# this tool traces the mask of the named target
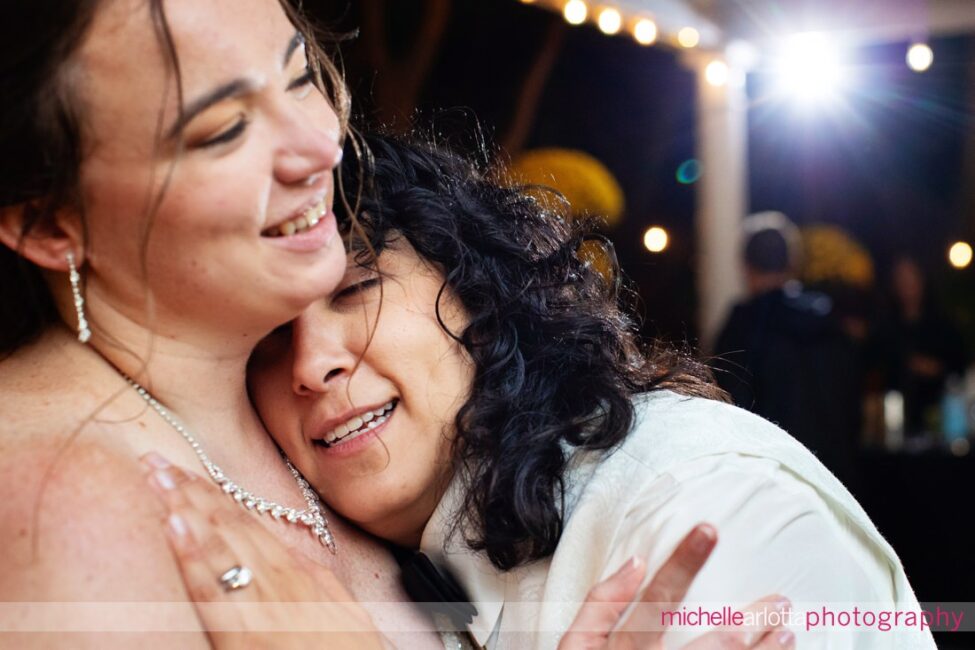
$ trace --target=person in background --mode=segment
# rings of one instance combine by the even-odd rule
[[[853,457],[859,428],[860,373],[856,344],[848,337],[835,313],[832,300],[825,294],[804,289],[796,277],[799,258],[799,230],[782,212],[761,212],[745,218],[743,258],[748,298],[734,307],[715,344],[713,365],[719,385],[729,393],[735,403],[777,424],[810,449],[848,488],[854,481]]]
[[[878,329],[874,346],[887,389],[901,392],[904,399],[904,428],[907,435],[918,435],[933,427],[931,413],[938,407],[948,377],[954,374],[961,375],[965,370],[967,357],[960,334],[939,308],[928,291],[926,280],[917,260],[903,255],[892,265],[891,276],[892,313]]]

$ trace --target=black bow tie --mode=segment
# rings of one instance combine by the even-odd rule
[[[470,602],[467,593],[447,567],[435,563],[423,553],[394,547],[393,552],[400,566],[402,583],[408,595],[430,613],[438,613],[448,616],[453,624],[461,628],[472,622],[478,611]]]

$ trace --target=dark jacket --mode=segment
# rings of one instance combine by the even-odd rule
[[[779,425],[807,447],[846,484],[853,482],[853,456],[860,427],[862,370],[859,350],[843,333],[833,313],[832,300],[824,294],[806,291],[797,283],[790,283],[784,288],[767,292],[735,306],[716,343],[714,364],[719,384],[730,394],[737,405],[750,410]]]

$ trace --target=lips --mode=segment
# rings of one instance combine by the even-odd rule
[[[385,423],[392,414],[398,404],[398,399],[394,399],[379,405],[369,408],[360,409],[344,414],[339,418],[334,418],[324,423],[318,430],[323,432],[312,439],[313,444],[320,445],[328,448],[357,437],[372,430]]]
[[[299,209],[292,212],[289,217],[261,231],[261,236],[271,238],[288,237],[305,231],[314,227],[328,213],[327,193],[321,192]]]

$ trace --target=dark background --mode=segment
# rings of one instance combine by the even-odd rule
[[[975,274],[950,270],[945,255],[951,241],[975,235],[972,191],[963,180],[963,144],[973,124],[969,108],[975,45],[970,37],[932,39],[936,65],[921,75],[904,65],[905,42],[858,48],[851,55],[858,81],[843,107],[804,119],[779,102],[769,100],[770,78],[760,70],[748,76],[750,211],[781,209],[800,225],[821,221],[840,225],[867,247],[876,262],[881,285],[891,258],[904,252],[917,258],[934,280],[933,287],[975,336]],[[695,85],[693,73],[679,62],[677,51],[662,46],[642,47],[626,36],[607,37],[591,26],[568,28],[565,43],[549,79],[526,148],[556,146],[583,150],[603,162],[619,181],[626,198],[626,215],[612,232],[623,267],[644,298],[648,332],[674,340],[697,340],[693,222],[696,186],[677,182],[677,168],[695,155]],[[561,20],[555,14],[511,0],[454,0],[445,36],[419,98],[416,125],[464,144],[479,127],[490,143],[512,120],[519,85],[550,24]],[[372,87],[383,72],[362,63],[360,39],[352,38],[341,47],[360,124],[376,124]],[[420,0],[388,2],[386,25],[392,55],[406,51],[424,16]],[[362,24],[358,2],[321,0],[312,7],[336,33],[350,34]],[[662,255],[649,255],[642,246],[642,232],[650,225],[664,225],[672,235],[671,248]]]

